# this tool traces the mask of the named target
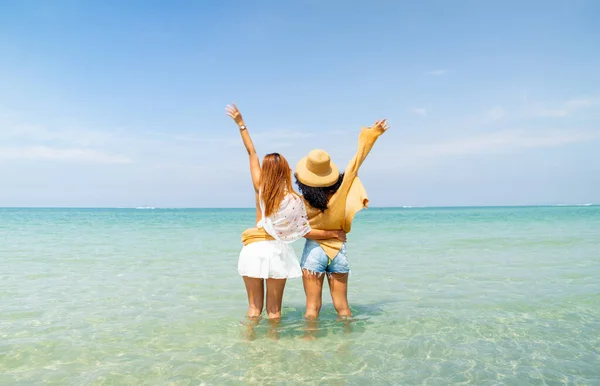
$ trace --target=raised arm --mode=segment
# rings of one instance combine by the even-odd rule
[[[258,193],[260,176],[261,171],[259,159],[248,131],[243,120],[243,118],[236,105],[232,103],[233,104],[226,107],[226,114],[235,121],[239,128],[243,143],[248,153],[249,158],[250,170],[253,184],[255,192]]]
[[[371,127],[363,127],[359,136],[358,147],[357,152],[346,168],[344,174],[344,178],[342,184],[338,190],[340,191],[349,190],[355,178],[358,174],[358,170],[368,155],[378,137],[386,131],[389,127],[386,119],[377,122]]]

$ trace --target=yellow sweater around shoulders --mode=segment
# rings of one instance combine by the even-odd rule
[[[358,170],[369,153],[381,132],[367,128],[363,128],[359,136],[357,152],[346,168],[341,186],[335,194],[329,199],[328,209],[323,212],[313,207],[305,200],[304,201],[311,228],[325,230],[343,230],[347,233],[350,233],[352,221],[356,213],[367,207],[368,203],[367,193],[358,176]],[[242,243],[246,245],[256,242],[274,240],[264,229],[255,227],[246,229],[242,234]],[[337,239],[316,240],[331,260],[337,255],[343,246],[343,242]]]
[[[358,170],[369,153],[381,132],[367,128],[363,128],[359,136],[358,147],[357,152],[346,168],[341,186],[328,202],[328,207],[323,213],[319,209],[313,208],[305,199],[305,204],[311,228],[315,229],[330,230],[343,230],[348,234],[351,230],[352,221],[356,213],[368,206],[368,200],[366,191],[362,183],[358,177]],[[327,239],[325,240],[316,240],[331,260],[339,253],[344,243],[337,239]]]

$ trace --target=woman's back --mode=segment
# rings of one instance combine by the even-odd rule
[[[262,217],[256,226],[265,229],[265,231],[277,240],[286,243],[291,243],[305,236],[311,229],[305,207],[301,198],[297,195],[293,193],[286,193],[279,206],[277,211],[268,216],[265,216],[265,205],[262,199],[259,201]]]
[[[338,169],[331,161],[329,156],[325,151],[318,149],[312,151],[297,164],[296,171],[297,182],[303,194],[310,193],[317,198],[314,203],[321,207],[312,206],[309,201],[305,199],[310,224],[313,228],[322,229],[340,229],[347,233],[351,230],[352,221],[356,213],[367,206],[368,200],[364,186],[358,177],[358,170],[377,139],[387,128],[387,121],[377,121],[373,128],[363,128],[359,136],[357,152],[346,168],[338,185],[334,183],[337,177]],[[341,249],[343,244],[337,240],[319,240],[318,242],[330,258],[334,258]],[[333,193],[328,199],[326,205],[323,205],[323,192],[329,192]],[[323,169],[325,173],[315,173],[318,169]],[[330,185],[322,181],[326,177]],[[334,193],[330,190],[335,186]]]

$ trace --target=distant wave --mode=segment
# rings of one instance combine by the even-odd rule
[[[589,206],[593,206],[593,203],[585,203],[583,204],[562,204],[550,205],[553,206],[560,207],[577,206],[585,206],[585,207]]]
[[[134,209],[143,209],[152,210],[156,208],[154,207],[137,207]]]

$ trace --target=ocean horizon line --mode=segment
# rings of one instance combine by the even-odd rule
[[[159,206],[71,206],[0,206],[0,209],[122,209],[145,210],[252,210],[256,208],[250,207],[187,207],[167,206],[163,207]],[[368,210],[391,209],[449,209],[472,208],[507,208],[562,207],[586,207],[599,206],[599,204],[589,203],[575,203],[573,204],[524,204],[502,205],[450,205],[414,206],[407,205],[393,206],[373,206],[366,209]]]

